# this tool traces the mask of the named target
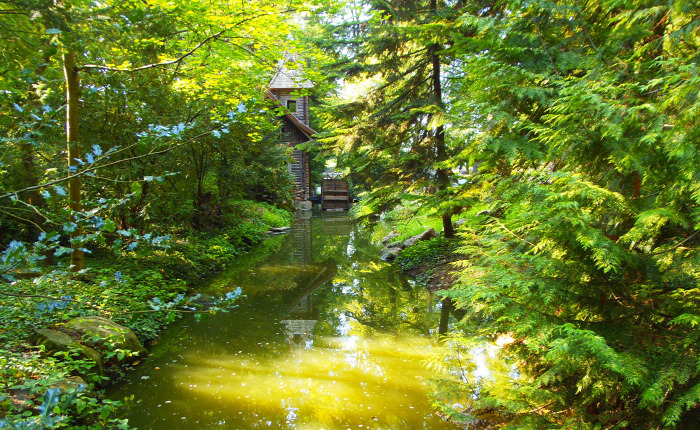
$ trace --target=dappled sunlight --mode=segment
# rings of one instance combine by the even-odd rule
[[[432,347],[425,338],[393,338],[382,336],[375,338],[322,338],[315,342],[326,346],[288,352],[289,354],[264,357],[246,354],[231,354],[213,357],[203,357],[195,352],[185,355],[182,362],[170,367],[175,388],[211,398],[244,410],[263,410],[276,415],[284,414],[287,407],[295,409],[295,415],[315,423],[329,426],[357,424],[370,421],[379,425],[391,422],[413,423],[417,425],[432,414],[427,402],[424,378],[431,376],[422,363],[432,352]],[[402,409],[401,418],[393,411],[397,408]]]

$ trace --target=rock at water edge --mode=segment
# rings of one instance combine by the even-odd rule
[[[394,239],[399,236],[399,233],[397,232],[392,231],[381,240],[381,243],[386,246],[388,246],[390,242]]]
[[[412,237],[404,241],[404,247],[406,248],[410,247],[414,245],[418,242],[428,240],[437,237],[437,233],[435,229],[429,228],[422,233],[418,235]]]
[[[399,242],[395,242],[388,245],[386,245],[386,247],[391,248],[397,248],[404,249],[405,247],[404,242],[398,241]]]
[[[103,371],[102,358],[101,354],[94,349],[81,344],[65,333],[56,330],[48,329],[38,329],[30,340],[36,345],[44,345],[46,353],[73,351],[78,354],[80,358],[95,362],[96,373],[103,376]]]
[[[126,362],[132,362],[138,359],[146,357],[146,351],[132,330],[119,324],[107,319],[95,316],[90,316],[86,317],[79,317],[67,323],[66,328],[84,339],[85,343],[90,346],[100,349],[112,350],[119,349],[135,353],[135,355],[125,357]]]
[[[390,248],[386,247],[388,248],[383,248],[380,252],[380,259],[381,259],[387,262],[393,262],[400,254],[402,250],[401,248]]]

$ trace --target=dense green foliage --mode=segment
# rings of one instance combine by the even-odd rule
[[[336,52],[339,60],[331,67],[336,77],[340,71],[346,84],[346,94],[329,102],[320,115],[329,130],[323,145],[337,153],[341,163],[352,166],[351,175],[355,184],[369,192],[364,204],[376,214],[398,205],[409,193],[418,205],[434,207],[444,219],[446,234],[451,237],[451,217],[454,207],[444,197],[453,175],[444,163],[458,149],[445,138],[445,110],[441,77],[442,69],[449,59],[445,51],[447,39],[441,19],[454,17],[458,10],[441,2],[409,1],[396,5],[389,2],[377,1],[347,5],[352,11],[344,11],[345,17],[351,19],[339,25],[329,26],[320,43],[322,47]]]
[[[459,355],[497,340],[501,347],[491,353],[499,358],[490,377],[474,377],[462,356],[451,360],[456,379],[437,386],[442,411],[466,426],[490,423],[505,428],[694,428],[698,421],[700,399],[699,306],[700,180],[698,136],[698,59],[700,10],[694,1],[512,1],[495,2],[357,2],[361,11],[346,24],[329,28],[347,47],[340,51],[350,79],[363,76],[361,96],[345,104],[350,115],[329,121],[347,151],[346,160],[362,171],[371,170],[372,201],[394,203],[402,191],[418,194],[435,192],[432,207],[468,209],[468,221],[461,229],[463,260],[458,267],[459,283],[446,294],[467,314],[452,335]],[[445,104],[438,123],[444,124],[452,158],[441,162],[436,152],[421,152],[407,143],[421,139],[428,121],[409,127],[417,112],[430,115],[412,98],[415,81],[431,85],[420,72],[420,55],[393,62],[394,70],[387,70],[387,51],[392,60],[428,47],[439,43]],[[447,190],[430,189],[422,181],[448,165],[454,180]],[[380,38],[391,33],[393,42]]]
[[[452,330],[453,355],[441,363],[456,377],[438,383],[435,398],[442,413],[467,427],[488,424],[510,429],[691,428],[700,420],[700,258],[699,37],[700,7],[694,1],[619,0],[523,1],[357,0],[340,5],[327,0],[307,21],[304,32],[336,60],[328,81],[342,82],[346,89],[315,115],[329,127],[324,146],[335,151],[341,168],[352,168],[353,182],[368,191],[360,216],[395,209],[439,216],[449,239],[453,214],[466,213],[459,240],[463,260],[457,266],[458,283],[446,293],[465,316]],[[71,313],[101,312],[128,319],[125,309],[146,310],[147,300],[176,298],[186,283],[213,272],[262,234],[263,225],[282,225],[288,220],[271,206],[258,207],[245,200],[266,200],[281,207],[289,203],[288,151],[276,144],[275,111],[263,101],[262,90],[282,50],[300,42],[279,43],[304,19],[290,20],[287,11],[304,9],[302,2],[163,2],[0,0],[3,32],[0,77],[0,242],[5,246],[0,261],[5,324],[23,332],[38,321],[59,323]],[[50,360],[11,343],[2,375],[5,386],[42,380]],[[76,274],[49,272],[70,253],[77,268],[83,251],[105,259],[118,257],[124,268],[99,266]],[[418,246],[401,257],[406,267],[438,259],[456,244],[441,238]],[[491,376],[476,377],[465,353],[493,342]],[[128,321],[147,339],[162,322],[155,317]],[[49,267],[37,282],[16,281],[29,270],[38,271],[43,262]],[[82,298],[88,307],[63,306],[62,294]],[[63,400],[47,390],[43,403],[54,406]],[[36,409],[27,419],[54,419]],[[68,148],[62,119],[67,111]],[[203,230],[220,233],[216,239],[202,235]],[[323,56],[309,46],[310,59]],[[8,341],[24,339],[3,331]],[[35,396],[47,387],[36,383]],[[136,292],[123,298],[124,287]],[[69,392],[64,400],[79,403]]]
[[[283,51],[298,49],[288,36],[297,30],[290,13],[306,10],[307,2],[213,2],[4,0],[0,2],[0,200],[0,330],[2,386],[0,428],[102,428],[126,425],[109,419],[115,405],[98,400],[99,393],[88,389],[72,392],[46,389],[70,374],[83,374],[91,386],[101,381],[85,363],[64,357],[60,360],[27,345],[34,329],[57,326],[78,315],[102,315],[133,328],[143,341],[153,340],[161,327],[187,306],[194,283],[215,273],[263,237],[268,227],[289,225],[293,184],[286,167],[291,155],[287,147],[278,144],[278,112],[262,96]]]
[[[0,300],[0,341],[1,345],[0,384],[6,394],[0,398],[0,418],[4,416],[8,424],[20,428],[126,428],[126,422],[112,418],[119,403],[99,399],[95,390],[108,378],[118,377],[123,369],[118,365],[128,351],[115,351],[106,355],[106,377],[97,374],[93,363],[79,357],[46,355],[41,353],[41,348],[29,346],[31,336],[36,329],[62,326],[66,321],[80,316],[99,315],[131,328],[144,343],[155,341],[161,328],[178,316],[192,308],[196,301],[187,301],[195,296],[197,283],[223,269],[250,246],[263,239],[270,225],[285,225],[289,223],[289,213],[267,205],[241,201],[236,203],[239,224],[221,230],[205,233],[194,232],[172,238],[167,249],[154,249],[141,245],[133,250],[116,253],[108,249],[97,250],[91,260],[91,267],[77,276],[58,270],[30,279],[18,280],[3,287],[3,296]],[[43,417],[32,413],[33,408],[46,404],[47,388],[55,388],[71,375],[81,375],[90,386],[73,393],[79,387],[68,387],[52,394],[51,401],[59,405],[58,412]],[[11,400],[16,399],[17,393],[23,393],[28,402],[14,405]]]
[[[290,205],[292,185],[285,166],[289,156],[286,148],[277,144],[277,123],[273,109],[265,103],[262,91],[284,49],[294,49],[292,41],[282,47],[279,34],[295,31],[287,22],[286,8],[270,2],[249,2],[242,6],[204,2],[169,3],[159,2],[73,2],[65,4],[9,0],[3,4],[16,13],[2,14],[2,25],[9,30],[3,42],[3,61],[7,66],[0,77],[3,94],[1,120],[3,154],[0,166],[0,194],[3,243],[22,238],[33,242],[40,231],[85,232],[73,240],[75,246],[90,242],[95,229],[108,241],[118,236],[115,231],[135,229],[142,233],[187,224],[201,230],[224,226],[233,201],[241,199],[267,200],[278,205]],[[80,88],[78,155],[66,164],[64,110],[65,101],[62,54],[80,52],[76,66]],[[64,205],[73,184],[65,179],[70,173],[82,181],[79,197],[84,210],[73,215],[73,224],[68,226]]]

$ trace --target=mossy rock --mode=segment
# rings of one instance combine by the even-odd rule
[[[438,236],[437,231],[432,228],[428,228],[422,233],[418,235],[412,237],[404,241],[404,248],[408,248],[414,245],[420,241],[425,241],[434,238]]]
[[[102,355],[94,349],[80,343],[65,333],[56,330],[48,329],[37,329],[31,339],[35,345],[44,345],[46,353],[51,353],[73,351],[82,359],[93,361],[96,365],[93,370],[100,375],[103,375]]]
[[[400,247],[385,247],[387,248],[383,248],[380,252],[380,259],[387,262],[393,262],[400,254],[402,250]]]
[[[119,324],[107,319],[95,316],[86,316],[77,318],[66,323],[65,327],[70,332],[81,338],[85,344],[102,351],[108,351],[121,350],[132,353],[125,356],[124,361],[128,363],[135,361],[146,356],[146,351],[132,330]]]

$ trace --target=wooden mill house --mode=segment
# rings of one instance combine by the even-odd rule
[[[283,122],[281,130],[281,142],[286,144],[293,148],[293,162],[288,165],[296,186],[296,204],[299,209],[311,209],[309,200],[311,196],[310,171],[310,162],[308,152],[298,149],[299,145],[310,140],[316,132],[309,127],[309,96],[302,95],[304,90],[313,88],[313,84],[303,76],[303,67],[296,53],[285,53],[284,60],[280,61],[277,71],[269,85],[266,96],[275,103],[284,108]]]

